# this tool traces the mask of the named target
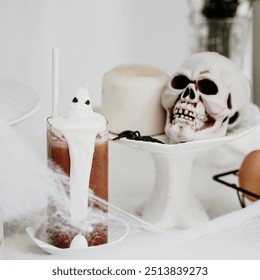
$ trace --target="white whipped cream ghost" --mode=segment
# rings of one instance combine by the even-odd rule
[[[76,97],[74,97],[71,104],[70,105],[67,113],[67,117],[70,118],[75,118],[77,117],[82,118],[93,115],[94,112],[93,111],[90,101],[89,93],[88,89],[88,85],[85,85],[79,89],[77,93]]]

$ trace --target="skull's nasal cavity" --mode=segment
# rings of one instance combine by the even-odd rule
[[[192,88],[187,87],[183,93],[183,98],[189,97],[192,101],[195,97],[195,94]]]

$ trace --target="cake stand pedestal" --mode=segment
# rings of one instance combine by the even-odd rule
[[[162,228],[168,228],[177,227],[184,228],[189,227],[200,222],[203,222],[208,220],[207,214],[201,205],[197,197],[194,193],[191,187],[191,175],[193,163],[197,153],[192,151],[175,151],[169,148],[168,151],[162,152],[150,152],[151,155],[154,161],[156,176],[153,190],[149,198],[144,205],[142,214],[142,218],[157,225]]]
[[[205,210],[202,206],[198,198],[191,188],[191,174],[195,157],[202,151],[213,149],[240,138],[254,131],[259,122],[259,110],[257,106],[250,104],[243,120],[236,128],[229,132],[223,137],[211,139],[199,140],[190,142],[175,144],[167,144],[167,136],[164,135],[156,137],[164,142],[165,144],[123,139],[117,140],[118,143],[125,145],[129,147],[148,152],[153,157],[155,168],[155,183],[151,195],[145,203],[142,210],[142,218],[147,221],[152,223],[164,229],[177,228],[188,228],[208,220],[209,219]]]

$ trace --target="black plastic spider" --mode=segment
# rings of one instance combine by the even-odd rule
[[[115,140],[120,140],[118,139],[124,138],[132,140],[141,141],[152,142],[157,143],[164,144],[163,142],[157,139],[150,136],[142,136],[140,132],[138,131],[137,131],[126,130],[120,133],[119,133],[117,137],[113,138],[113,142]]]

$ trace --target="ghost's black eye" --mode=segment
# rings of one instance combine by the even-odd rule
[[[90,105],[90,100],[88,100],[84,103],[87,105]]]
[[[178,75],[173,78],[171,82],[171,86],[175,89],[183,89],[187,87],[189,83],[191,83],[190,79],[183,75]]]
[[[74,97],[72,101],[73,103],[77,103],[78,101],[77,97]]]
[[[200,92],[206,95],[216,95],[218,92],[218,88],[216,84],[212,81],[208,79],[203,79],[198,81],[198,87]]]

